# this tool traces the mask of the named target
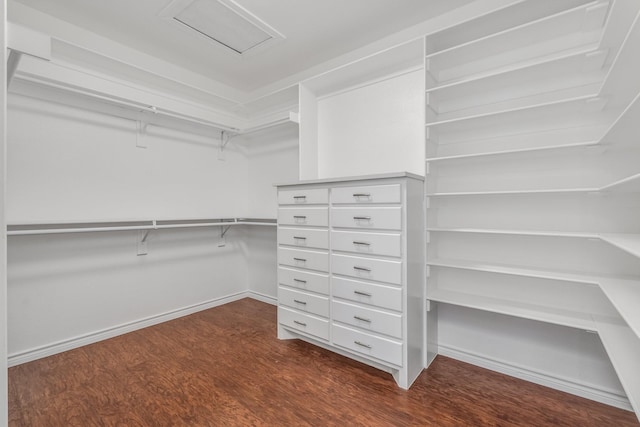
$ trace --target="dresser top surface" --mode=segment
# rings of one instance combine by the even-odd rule
[[[408,172],[392,172],[394,173],[389,173],[366,175],[354,176],[346,177],[324,178],[317,179],[296,181],[295,182],[277,183],[273,186],[279,187],[310,184],[318,184],[342,182],[355,182],[367,180],[374,180],[396,178],[409,178],[424,181],[424,177],[419,175]]]

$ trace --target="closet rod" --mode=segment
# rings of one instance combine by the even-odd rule
[[[240,225],[253,225],[276,226],[276,219],[248,218],[221,218],[223,219],[199,220],[159,220],[137,221],[104,222],[80,223],[67,223],[17,224],[7,225],[7,236],[30,235],[63,234],[89,232],[122,231],[180,228],[206,227]],[[114,224],[112,225],[99,225],[101,224]]]

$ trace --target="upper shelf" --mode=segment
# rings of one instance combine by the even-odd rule
[[[582,48],[589,45],[594,46],[599,41],[609,6],[609,1],[596,1],[529,22],[442,50],[430,53],[426,56],[427,62],[427,70],[434,80],[440,84],[497,68],[542,57],[551,52]]]

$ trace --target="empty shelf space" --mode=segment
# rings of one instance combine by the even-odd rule
[[[640,234],[616,233],[603,233],[600,237],[605,241],[614,246],[625,251],[630,254],[640,258]]]
[[[632,407],[636,413],[640,412],[640,340],[627,325],[622,322],[612,319],[596,317],[595,320],[597,329],[601,340],[610,358],[630,402]]]
[[[588,330],[594,330],[595,326],[590,315],[581,313],[530,304],[456,292],[437,289],[428,292],[427,299],[434,301],[502,314],[570,327]]]
[[[610,2],[593,2],[527,23],[426,55],[427,69],[436,82],[444,83],[450,80],[461,78],[518,62],[530,61],[554,53],[596,44],[600,38],[608,8]]]
[[[458,192],[435,192],[426,194],[427,197],[436,197],[459,196],[472,196],[495,195],[515,195],[520,194],[524,195],[529,194],[551,194],[574,193],[580,193],[599,192],[601,188],[593,187],[588,188],[572,188],[550,189],[522,190],[486,191]]]
[[[535,147],[499,150],[483,152],[444,156],[433,157],[425,159],[428,162],[434,162],[450,160],[495,156],[502,155],[507,155],[523,153],[530,153],[540,151],[544,151],[564,149],[586,147],[597,145],[600,142],[597,140],[554,145],[546,145]]]
[[[442,120],[457,115],[470,114],[474,111],[507,109],[587,94],[597,93],[605,76],[603,65],[607,55],[606,51],[581,52],[523,66],[497,70],[491,73],[450,84],[430,88],[426,90],[428,106]]]
[[[432,232],[445,232],[466,233],[489,234],[500,234],[507,235],[528,236],[555,237],[585,238],[588,239],[598,239],[599,235],[596,233],[574,232],[552,231],[524,230],[511,230],[493,229],[471,228],[427,228],[427,231]]]
[[[502,274],[537,278],[564,281],[595,285],[599,285],[599,279],[594,276],[589,276],[582,274],[567,272],[552,271],[540,269],[506,265],[490,264],[481,262],[461,260],[454,260],[435,259],[427,261],[427,265],[431,267],[438,267],[462,269]]]
[[[483,121],[485,126],[499,125],[502,122],[507,121],[520,123],[525,122],[531,123],[539,120],[543,120],[550,115],[556,117],[569,113],[576,112],[592,112],[602,110],[606,103],[606,99],[598,97],[595,93],[589,93],[569,98],[557,99],[509,108],[501,109],[475,114],[465,115],[461,115],[451,118],[427,122],[426,126],[430,128],[439,128],[453,125],[457,128],[463,125],[470,126],[478,126],[478,122]],[[493,118],[493,122],[489,121]]]
[[[602,278],[599,282],[601,289],[621,316],[636,335],[636,339],[640,340],[640,281],[606,278]]]

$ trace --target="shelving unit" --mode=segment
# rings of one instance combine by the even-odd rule
[[[250,218],[221,218],[219,219],[197,219],[175,220],[157,220],[102,222],[97,221],[91,222],[44,223],[7,224],[7,236],[61,234],[92,232],[169,229],[203,227],[224,227],[238,225],[247,225],[276,226],[276,219]]]
[[[597,332],[618,374],[632,408],[640,414],[640,317],[637,313],[640,302],[640,224],[631,213],[640,199],[639,147],[636,140],[640,121],[640,62],[636,54],[640,48],[640,3],[622,0],[548,4],[526,1],[478,19],[477,26],[468,23],[425,37],[426,120],[427,298],[431,301]]]

